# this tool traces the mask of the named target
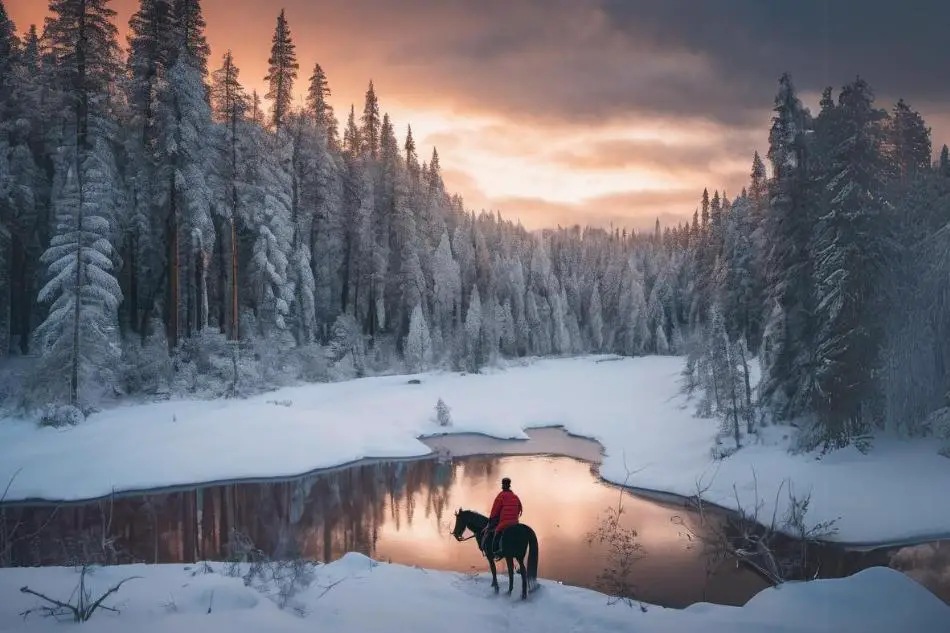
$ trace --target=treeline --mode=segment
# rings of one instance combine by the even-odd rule
[[[131,20],[128,58],[121,59],[113,13],[105,0],[54,0],[42,33],[31,27],[21,41],[3,12],[0,150],[3,296],[10,299],[0,319],[1,349],[40,360],[28,389],[29,402],[88,403],[106,392],[166,391],[173,382],[192,391],[263,387],[288,380],[354,376],[404,366],[412,371],[436,364],[472,371],[497,357],[611,351],[627,354],[671,352],[682,337],[675,291],[678,253],[654,239],[578,227],[534,235],[494,214],[465,212],[461,198],[445,192],[437,150],[421,163],[409,126],[400,140],[370,81],[361,113],[352,106],[342,127],[328,100],[331,86],[319,63],[310,68],[306,103],[300,108],[290,99],[301,72],[285,13],[278,16],[270,55],[267,95],[247,94],[229,51],[209,73],[210,55],[198,0],[143,0]]]

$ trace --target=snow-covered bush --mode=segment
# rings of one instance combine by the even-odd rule
[[[940,454],[950,458],[950,407],[943,407],[931,413],[923,422],[921,426],[929,433],[938,439],[943,440],[944,444],[940,450]]]
[[[291,363],[294,367],[295,373],[298,379],[309,383],[326,382],[330,380],[329,368],[326,351],[323,347],[317,344],[310,344],[295,348],[291,354]]]
[[[402,373],[403,368],[399,358],[395,336],[388,334],[378,334],[374,337],[372,346],[368,353],[364,371],[366,375],[387,375],[395,372]]]
[[[450,413],[450,409],[443,400],[439,398],[435,407],[436,413],[436,420],[440,426],[445,427],[453,426]]]
[[[174,382],[176,391],[215,397],[225,395],[233,380],[234,371],[233,367],[232,352],[226,336],[217,330],[205,329],[182,341],[174,357],[175,373]]]
[[[411,312],[409,331],[405,340],[405,362],[409,373],[417,373],[427,368],[432,359],[433,353],[431,336],[420,305],[416,305]]]
[[[50,404],[46,408],[42,416],[39,421],[40,426],[58,428],[68,426],[74,426],[84,421],[85,417],[84,413],[77,407],[72,405],[58,405]]]
[[[119,391],[126,394],[142,393],[153,394],[168,388],[174,376],[174,368],[171,357],[168,352],[167,340],[161,320],[154,319],[150,325],[150,331],[143,343],[136,337],[132,337],[124,343],[117,384]]]
[[[241,576],[245,586],[252,587],[276,603],[279,608],[284,609],[289,606],[300,615],[305,615],[305,607],[295,602],[294,597],[313,583],[316,577],[316,564],[302,556],[295,542],[289,543],[287,550],[273,559],[255,546],[248,536],[232,528],[228,542],[229,564],[225,572],[229,576]]]
[[[352,315],[344,314],[337,317],[332,328],[330,341],[327,354],[332,366],[331,376],[336,380],[340,380],[355,377],[361,377],[365,375],[366,346],[365,338],[360,325]]]

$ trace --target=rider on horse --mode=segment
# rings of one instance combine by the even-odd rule
[[[507,476],[501,480],[502,489],[495,498],[489,517],[489,524],[485,527],[486,532],[494,528],[492,543],[492,551],[495,557],[501,556],[501,544],[499,536],[505,528],[518,523],[523,510],[522,504],[518,496],[510,489],[511,481]]]

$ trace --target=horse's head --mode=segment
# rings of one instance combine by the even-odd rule
[[[461,542],[463,533],[468,526],[467,517],[468,511],[460,509],[455,512],[456,521],[455,519],[455,525],[452,531],[452,535]]]
[[[467,528],[473,533],[470,539],[482,531],[488,522],[487,518],[477,512],[470,510],[464,510],[460,508],[455,513],[456,520],[454,529],[452,531],[452,535],[459,541],[466,540],[461,537]]]

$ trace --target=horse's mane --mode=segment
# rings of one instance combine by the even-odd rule
[[[488,517],[479,513],[479,512],[472,510],[460,510],[459,514],[465,513],[466,514],[472,515],[477,518],[481,520],[486,522],[488,521]]]

